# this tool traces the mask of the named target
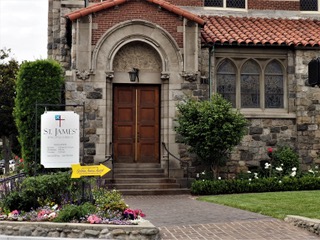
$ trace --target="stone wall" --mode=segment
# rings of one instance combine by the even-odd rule
[[[149,222],[143,222],[138,225],[117,225],[95,224],[86,224],[64,223],[40,222],[18,222],[0,221],[0,235],[17,236],[22,236],[43,237],[44,240],[45,237],[64,238],[92,238],[115,239],[113,240],[119,239],[123,240],[127,239],[156,240],[160,239],[160,234],[159,229],[155,227]]]
[[[312,219],[304,217],[298,216],[288,215],[284,220],[292,225],[306,230],[315,234],[320,235],[320,220],[318,219]]]

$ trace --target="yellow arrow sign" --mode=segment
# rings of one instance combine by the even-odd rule
[[[104,165],[103,164],[97,165],[82,166],[79,164],[72,164],[72,173],[71,178],[79,178],[83,176],[99,176],[101,177],[111,170],[112,169],[110,169]]]

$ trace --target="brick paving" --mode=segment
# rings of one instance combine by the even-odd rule
[[[161,235],[163,240],[175,240],[179,239],[188,240],[255,240],[307,240],[320,239],[320,237],[299,228],[293,226],[283,221],[259,214],[216,204],[198,201],[196,198],[190,195],[153,195],[151,196],[124,196],[126,202],[130,208],[141,209],[146,215],[145,219],[150,221],[154,225],[160,228]]]

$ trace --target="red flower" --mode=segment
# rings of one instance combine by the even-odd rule
[[[272,153],[273,151],[273,149],[271,147],[267,149],[268,153]]]

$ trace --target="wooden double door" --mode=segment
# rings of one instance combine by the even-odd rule
[[[159,115],[160,107],[160,102],[159,95],[160,89],[158,85],[114,85],[113,127],[114,160],[119,163],[159,163],[159,158],[160,144],[159,123],[160,119]]]

